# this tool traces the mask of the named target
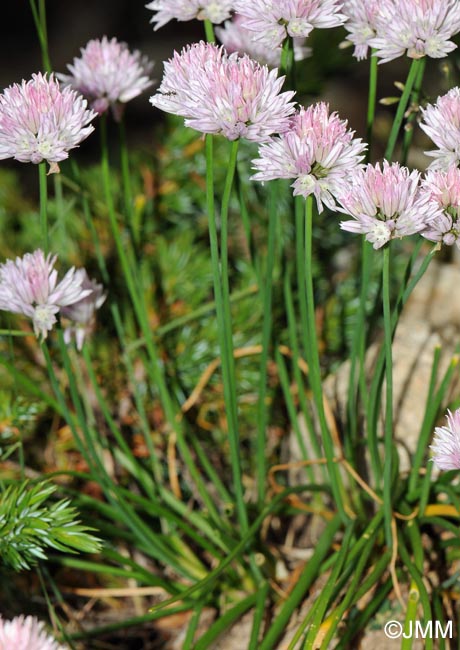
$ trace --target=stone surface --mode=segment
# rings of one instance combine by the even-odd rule
[[[401,472],[410,469],[410,458],[416,448],[427,400],[435,347],[440,346],[442,350],[438,378],[442,377],[455,353],[455,347],[460,341],[460,300],[455,300],[455,288],[460,286],[460,267],[452,264],[439,264],[433,261],[424,276],[415,289],[402,314],[397,328],[393,346],[394,422],[394,434],[400,456]],[[350,368],[350,364],[346,361],[335,374],[327,377],[324,383],[324,391],[338,424],[344,421]],[[378,342],[372,345],[367,353],[366,362],[369,386],[374,367],[374,359],[382,343]],[[299,460],[301,456],[296,436],[291,433],[288,453],[290,461]],[[454,396],[459,387],[458,377],[453,379],[449,395]],[[303,418],[300,418],[300,425],[307,444],[309,436]],[[300,474],[297,470],[290,475],[293,481]],[[380,417],[379,434],[383,434],[383,423]]]

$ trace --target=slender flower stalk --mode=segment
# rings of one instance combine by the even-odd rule
[[[47,255],[49,251],[48,230],[47,203],[47,194],[48,192],[47,185],[46,162],[39,163],[39,185],[40,207],[40,223],[42,235],[42,244],[45,255]]]
[[[213,161],[213,144],[212,135],[206,135],[206,168],[207,206],[211,257],[213,269],[214,290],[220,347],[224,394],[227,414],[228,431],[235,496],[238,519],[242,533],[248,532],[248,517],[244,500],[240,459],[236,385],[234,371],[234,365],[230,308],[228,302],[228,269],[226,265],[227,254],[226,245],[226,228],[228,200],[236,162],[236,147],[232,146],[231,164],[228,170],[222,210],[223,231],[221,245],[221,258],[220,260],[215,209]]]
[[[313,251],[313,196],[308,196],[305,205],[304,227],[305,229],[303,258],[297,261],[297,265],[303,265],[305,269],[303,279],[305,283],[304,287],[299,287],[299,291],[305,292],[306,302],[306,308],[307,330],[303,333],[306,338],[305,348],[309,370],[309,379],[319,420],[321,433],[334,500],[342,519],[346,522],[347,518],[345,510],[346,497],[337,464],[334,461],[334,449],[331,435],[324,410],[318,342],[316,328],[312,259]]]
[[[44,0],[38,0],[38,8],[36,0],[29,0],[30,5],[41,49],[43,68],[47,73],[51,73],[52,68],[49,56],[47,33],[46,8]]]
[[[367,391],[365,377],[365,369],[366,319],[368,296],[372,266],[372,250],[368,242],[363,237],[361,252],[361,262],[360,285],[359,304],[352,346],[347,407],[349,431],[350,435],[346,437],[345,446],[349,459],[356,454],[356,442],[358,422],[357,401],[356,370],[357,364],[359,369],[358,376],[359,395],[366,411]],[[366,158],[368,163],[370,158],[372,145],[372,133],[375,114],[378,68],[376,57],[371,56],[370,61],[369,87],[368,98],[366,139],[368,146]],[[370,453],[374,476],[378,476],[377,445],[369,444]]]
[[[383,503],[385,527],[385,534],[387,546],[391,549],[393,545],[392,527],[393,507],[393,453],[394,449],[393,434],[393,370],[391,312],[390,295],[390,246],[385,246],[383,252],[382,285],[384,328],[385,370],[386,387],[385,398],[384,448],[383,495]]]
[[[270,184],[268,236],[265,274],[260,281],[261,286],[260,295],[263,307],[262,342],[262,352],[260,362],[259,389],[258,391],[257,422],[256,462],[257,468],[257,487],[259,504],[265,501],[266,486],[266,444],[267,410],[266,400],[267,390],[267,378],[269,355],[273,316],[272,311],[272,299],[273,277],[275,262],[276,236],[276,228],[278,216],[278,183],[275,181]]]
[[[397,109],[388,141],[384,156],[388,161],[392,160],[399,132],[403,122],[404,117],[414,84],[418,74],[421,63],[419,59],[412,60],[412,62]]]

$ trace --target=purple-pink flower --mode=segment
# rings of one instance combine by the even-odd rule
[[[428,166],[432,169],[440,169],[447,170],[450,166],[459,164],[460,160],[460,87],[454,87],[445,94],[439,97],[434,105],[429,105],[421,109],[423,121],[421,122],[420,126],[436,145],[438,149],[425,152],[428,156],[434,158],[433,162]]]
[[[219,24],[230,17],[233,6],[232,0],[153,0],[146,5],[146,7],[156,12],[150,22],[155,24],[154,30],[159,29],[171,20],[175,19],[179,21],[187,21],[195,19],[204,20],[208,20],[215,24]]]
[[[254,38],[254,32],[244,27],[244,18],[237,13],[232,20],[226,22],[223,27],[217,27],[215,30],[216,35],[229,54],[235,52],[242,56],[246,54],[255,60],[272,68],[280,66],[281,56],[282,50],[281,46],[276,47],[268,46]],[[311,55],[311,48],[305,46],[305,39],[294,39],[294,56],[295,60],[301,60]]]
[[[437,466],[442,470],[449,470],[460,469],[460,409],[458,409],[452,414],[448,409],[447,416],[447,425],[442,427],[436,427],[432,445],[430,447],[433,453],[432,459]]]
[[[460,169],[452,165],[447,171],[435,170],[428,170],[425,177],[422,181],[422,187],[429,195],[431,200],[435,202],[439,207],[440,211],[438,216],[428,224],[427,228],[421,233],[428,240],[449,245],[456,244],[460,249]]]
[[[45,339],[56,322],[56,314],[64,307],[79,301],[89,295],[92,291],[82,286],[84,275],[71,268],[60,282],[57,282],[58,275],[54,267],[57,257],[50,254],[45,257],[43,251],[39,249],[34,252],[25,254],[22,258],[7,261],[0,265],[0,309],[14,313],[23,314],[32,319],[35,334]]]
[[[340,11],[342,3],[338,0],[250,0],[234,0],[233,9],[244,18],[243,26],[254,32],[254,38],[262,42],[269,47],[273,48],[280,47],[287,36],[295,38],[306,38],[314,28],[332,28],[342,25],[347,18]]]
[[[52,74],[48,76],[39,73],[33,75],[32,79],[6,88],[0,96],[0,159],[13,158],[21,162],[39,163],[44,160],[51,164],[51,171],[59,171],[57,163],[68,158],[68,151],[78,146],[95,128],[89,123],[97,114],[87,108],[87,101],[81,95],[71,88],[61,89],[59,83]]]
[[[78,350],[82,349],[85,338],[91,333],[94,328],[95,322],[95,311],[100,308],[106,299],[106,294],[102,285],[90,279],[85,269],[78,269],[75,274],[82,276],[81,288],[90,292],[79,300],[61,308],[61,316],[70,322],[64,326],[64,340],[68,345],[74,338]]]
[[[281,132],[289,127],[289,118],[295,109],[292,99],[294,91],[281,92],[284,77],[277,78],[277,70],[269,70],[267,66],[262,66],[247,56],[240,57],[236,54],[229,55],[222,49],[213,44],[201,42],[184,48],[180,54],[174,53],[173,58],[166,62],[163,79],[157,93],[150,100],[153,105],[162,110],[184,117],[186,125],[204,133],[221,134],[230,140],[242,138],[258,142],[266,141],[272,134]]]
[[[21,615],[10,620],[6,620],[0,617],[0,650],[65,650],[65,647],[60,644],[50,635],[46,631],[43,623],[36,618],[31,616],[25,617]]]
[[[67,65],[71,75],[57,74],[58,78],[65,84],[77,90],[89,100],[92,108],[99,114],[104,113],[111,106],[117,120],[121,117],[122,105],[139,95],[152,85],[149,75],[153,67],[152,63],[137,50],[132,52],[128,48],[127,43],[119,42],[115,37],[110,40],[105,36],[101,39],[90,40],[86,46],[81,49],[81,57],[74,59],[73,64]]]
[[[366,240],[373,244],[374,249],[379,249],[392,239],[410,235],[422,231],[426,225],[439,215],[441,209],[432,201],[428,192],[421,190],[419,185],[420,175],[418,171],[410,171],[396,163],[384,161],[382,166],[368,164],[365,169],[355,169],[350,175],[348,189],[338,197],[341,205],[340,211],[353,217],[354,219],[340,223],[342,229],[366,236]]]
[[[416,59],[426,56],[434,58],[443,58],[458,46],[450,39],[460,31],[460,3],[456,0],[380,0],[378,15],[376,19],[376,29],[377,35],[369,43],[375,50],[382,63],[389,61],[405,54],[409,57]]]
[[[323,204],[332,209],[336,209],[335,197],[345,188],[348,177],[352,171],[362,160],[367,145],[360,140],[353,138],[354,132],[347,128],[347,122],[340,119],[337,113],[329,114],[329,106],[322,102],[305,109],[301,108],[291,120],[289,129],[266,144],[259,146],[259,158],[252,161],[257,173],[252,176],[253,180],[266,181],[280,178],[295,179],[293,184],[294,194],[306,197],[312,194],[316,197],[319,212],[323,211]]]
[[[343,14],[348,18],[343,27],[350,33],[346,39],[355,45],[353,55],[359,60],[367,58],[368,51],[371,39],[376,36],[376,22],[380,5],[380,0],[344,0],[342,10]]]

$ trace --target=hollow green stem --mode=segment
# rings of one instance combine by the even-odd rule
[[[35,0],[29,0],[30,5],[41,48],[42,60],[43,66],[46,72],[50,73],[52,70],[51,64],[49,56],[47,31],[46,14],[46,0],[38,0],[38,8]]]
[[[123,116],[118,124],[119,131],[120,151],[120,157],[124,198],[125,214],[126,222],[132,235],[134,244],[138,244],[140,239],[139,224],[135,224],[133,221],[134,216],[133,203],[133,194],[131,178],[125,125]]]
[[[361,271],[359,305],[352,346],[347,408],[348,418],[348,434],[345,439],[346,456],[351,460],[355,454],[357,439],[359,406],[356,382],[356,371],[358,365],[359,371],[358,378],[359,394],[364,406],[367,400],[367,392],[365,384],[365,371],[364,367],[366,335],[366,309],[369,287],[369,280],[371,272],[372,247],[363,237],[361,253]],[[368,144],[366,159],[370,161],[373,129],[375,115],[378,69],[378,58],[371,55],[370,64],[366,135]],[[377,444],[369,444],[371,463],[375,475],[378,469]]]
[[[225,403],[227,415],[229,443],[233,480],[238,520],[243,534],[248,530],[248,518],[244,500],[239,450],[239,435],[236,396],[236,385],[234,377],[234,366],[231,322],[229,318],[230,306],[224,302],[225,284],[228,288],[228,275],[224,278],[224,268],[228,273],[227,261],[227,252],[223,245],[227,242],[224,224],[227,218],[225,214],[228,210],[230,179],[232,173],[229,166],[222,204],[222,268],[220,264],[214,194],[213,151],[213,136],[208,134],[206,138],[206,193],[211,257],[213,272],[213,279],[217,318]],[[231,157],[234,166],[236,162],[236,147],[232,146]]]
[[[309,368],[309,377],[319,421],[320,428],[334,500],[342,520],[347,521],[344,505],[344,501],[346,497],[337,465],[334,461],[334,449],[331,434],[326,419],[324,408],[317,334],[316,330],[312,259],[313,211],[313,198],[310,194],[306,199],[305,208],[305,228],[304,243],[305,247],[303,258],[297,260],[298,264],[304,266],[304,287],[299,287],[300,291],[304,291],[306,298],[307,320],[307,329],[302,333],[306,338],[307,359]]]
[[[406,164],[407,159],[411,143],[413,138],[414,128],[413,128],[416,116],[416,112],[411,112],[407,122],[407,128],[404,133],[401,157],[401,163]],[[419,100],[426,64],[426,57],[424,57],[420,60],[420,64],[418,68],[417,75],[415,80],[411,97],[411,104],[417,106]]]
[[[370,157],[373,133],[373,126],[375,115],[378,71],[378,60],[376,56],[372,55],[370,58],[370,65],[369,84],[366,129],[366,140],[368,144],[368,148],[366,158],[369,162]],[[373,50],[372,54],[374,54]]]
[[[413,86],[418,74],[420,67],[422,64],[422,59],[413,59],[402,94],[398,105],[397,110],[393,123],[384,157],[389,161],[391,161],[404,116],[412,91]]]
[[[385,366],[386,388],[385,415],[384,438],[384,449],[385,455],[383,477],[383,499],[384,517],[386,541],[388,548],[392,548],[393,542],[391,529],[392,519],[392,466],[393,444],[393,380],[392,357],[392,318],[390,300],[390,246],[386,245],[383,251],[382,288],[384,327]]]
[[[108,210],[108,216],[111,230],[121,265],[135,313],[144,338],[149,361],[147,368],[153,386],[157,388],[166,420],[171,430],[176,433],[178,447],[182,457],[189,471],[199,490],[203,487],[200,473],[194,462],[192,455],[185,439],[179,408],[169,390],[164,371],[160,364],[160,360],[148,318],[146,307],[137,286],[128,255],[119,228],[115,212],[110,182],[110,172],[108,156],[106,124],[106,119],[104,115],[100,120],[101,134],[101,164],[105,197]]]
[[[295,90],[296,85],[295,80],[295,65],[294,46],[292,37],[286,36],[282,47],[280,67],[280,73],[285,75],[287,84],[290,90]]]
[[[213,25],[211,21],[205,18],[204,23],[205,35],[207,42],[211,43],[215,43],[215,38],[214,29]]]
[[[267,366],[268,362],[272,327],[272,299],[273,277],[275,262],[276,224],[277,218],[278,184],[275,180],[271,182],[270,189],[269,217],[268,232],[268,245],[265,276],[263,280],[260,293],[263,306],[262,345],[262,352],[260,362],[259,389],[258,394],[257,423],[256,459],[257,475],[257,489],[258,499],[261,504],[265,499],[266,475],[266,442],[267,408],[266,400],[267,394]]]
[[[48,233],[47,210],[47,181],[46,162],[41,162],[39,165],[39,183],[40,205],[40,225],[42,237],[42,244],[45,255],[47,255],[49,250]]]

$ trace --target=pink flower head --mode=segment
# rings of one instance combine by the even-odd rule
[[[66,87],[62,90],[52,74],[48,76],[39,73],[33,75],[32,79],[6,88],[0,96],[0,160],[12,157],[21,162],[41,163],[44,159],[51,164],[51,171],[59,171],[57,163],[68,158],[68,151],[78,146],[95,128],[89,124],[97,114],[87,108],[87,101],[76,91]]]
[[[34,617],[30,616],[25,617],[21,615],[10,620],[5,620],[0,617],[0,650],[65,650],[65,648],[49,635],[44,628],[44,624]]]
[[[377,36],[370,41],[370,45],[377,50],[376,54],[381,60],[382,64],[405,54],[409,57],[416,59],[426,56],[434,58],[442,58],[457,47],[450,39],[460,31],[460,3],[456,0],[381,0],[376,25]]]
[[[390,163],[384,161],[383,166],[370,164],[364,169],[356,169],[351,173],[347,190],[338,197],[342,207],[340,211],[352,216],[353,220],[342,222],[339,227],[350,232],[366,235],[366,240],[373,244],[374,249],[379,249],[392,239],[399,238],[419,232],[441,212],[427,192],[419,190],[420,175],[418,171],[411,172],[397,163]]]
[[[446,170],[452,165],[458,165],[460,161],[460,87],[454,87],[445,95],[438,97],[436,104],[421,109],[422,111],[423,120],[420,126],[436,145],[439,149],[425,152],[429,156],[434,158],[433,162],[429,165],[431,169],[441,169]]]
[[[61,281],[57,284],[57,271],[53,268],[57,257],[49,255],[45,257],[44,252],[39,249],[32,254],[28,253],[14,261],[8,260],[0,266],[0,309],[14,313],[24,314],[32,319],[36,336],[41,335],[44,340],[56,321],[56,315],[62,307],[72,304],[88,296],[92,290],[82,288],[84,276],[73,268],[69,270]]]
[[[232,20],[226,22],[223,27],[217,27],[215,30],[216,35],[229,54],[235,52],[242,56],[246,54],[255,60],[272,68],[280,66],[282,48],[281,46],[274,48],[254,39],[254,32],[243,27],[244,19],[241,15],[236,14]],[[306,39],[295,39],[294,44],[294,54],[295,60],[301,60],[311,55],[311,48],[305,47],[304,43]]]
[[[252,161],[257,173],[252,176],[253,180],[265,181],[280,178],[295,179],[293,184],[294,194],[306,197],[313,193],[316,199],[319,212],[323,211],[323,204],[332,209],[337,208],[334,197],[344,188],[349,174],[362,160],[366,146],[361,140],[353,138],[354,132],[348,129],[346,121],[340,119],[337,113],[329,114],[329,106],[322,102],[305,109],[301,108],[291,120],[290,128],[278,137],[259,147],[259,158]]]
[[[82,279],[81,284],[81,288],[90,292],[84,297],[75,302],[61,308],[61,316],[71,321],[64,329],[64,340],[68,345],[74,337],[75,338],[77,349],[81,351],[86,336],[91,333],[94,328],[96,310],[100,308],[107,298],[103,286],[95,281],[89,278],[85,269],[80,269],[76,271],[76,275],[81,275]]]
[[[429,170],[422,182],[422,186],[425,191],[429,193],[431,200],[435,202],[440,208],[439,216],[430,222],[427,227],[421,234],[429,240],[450,245],[456,244],[460,249],[460,169],[453,166],[446,171],[434,170]]]
[[[432,445],[429,447],[433,452],[432,461],[442,470],[449,470],[460,469],[460,409],[458,409],[452,414],[448,409],[447,416],[447,426],[440,427],[436,427]]]
[[[350,33],[346,39],[355,45],[353,55],[359,60],[367,58],[370,40],[376,36],[376,21],[380,4],[380,0],[344,0],[342,10],[348,20],[344,25],[345,29]]]
[[[145,6],[156,12],[150,22],[155,23],[154,30],[157,30],[173,19],[180,21],[187,21],[195,19],[206,20],[206,19],[215,24],[219,24],[230,17],[233,4],[232,0],[153,0]]]
[[[301,38],[308,37],[313,28],[332,28],[342,25],[346,18],[343,14],[339,13],[341,8],[341,2],[337,0],[250,0],[234,0],[233,9],[244,18],[243,26],[254,32],[254,38],[262,42],[269,47],[274,48],[281,46],[286,37]]]
[[[158,91],[150,100],[153,105],[165,111],[185,117],[185,124],[203,133],[222,134],[231,141],[241,137],[258,142],[266,141],[272,134],[285,130],[289,124],[289,116],[296,110],[291,100],[294,95],[292,91],[280,93],[284,77],[278,78],[276,69],[271,71],[246,56],[240,57],[236,54],[229,55],[222,49],[213,44],[201,42],[184,48],[180,55],[176,53],[165,65],[164,76]]]
[[[120,119],[120,106],[144,92],[153,83],[148,76],[154,65],[138,51],[130,52],[126,43],[118,42],[116,38],[109,40],[104,36],[101,40],[95,39],[89,41],[85,48],[81,48],[81,58],[74,58],[73,64],[67,65],[72,75],[58,74],[59,79],[67,85],[77,90],[89,100],[93,109],[100,114],[104,113],[111,105],[116,119]]]

